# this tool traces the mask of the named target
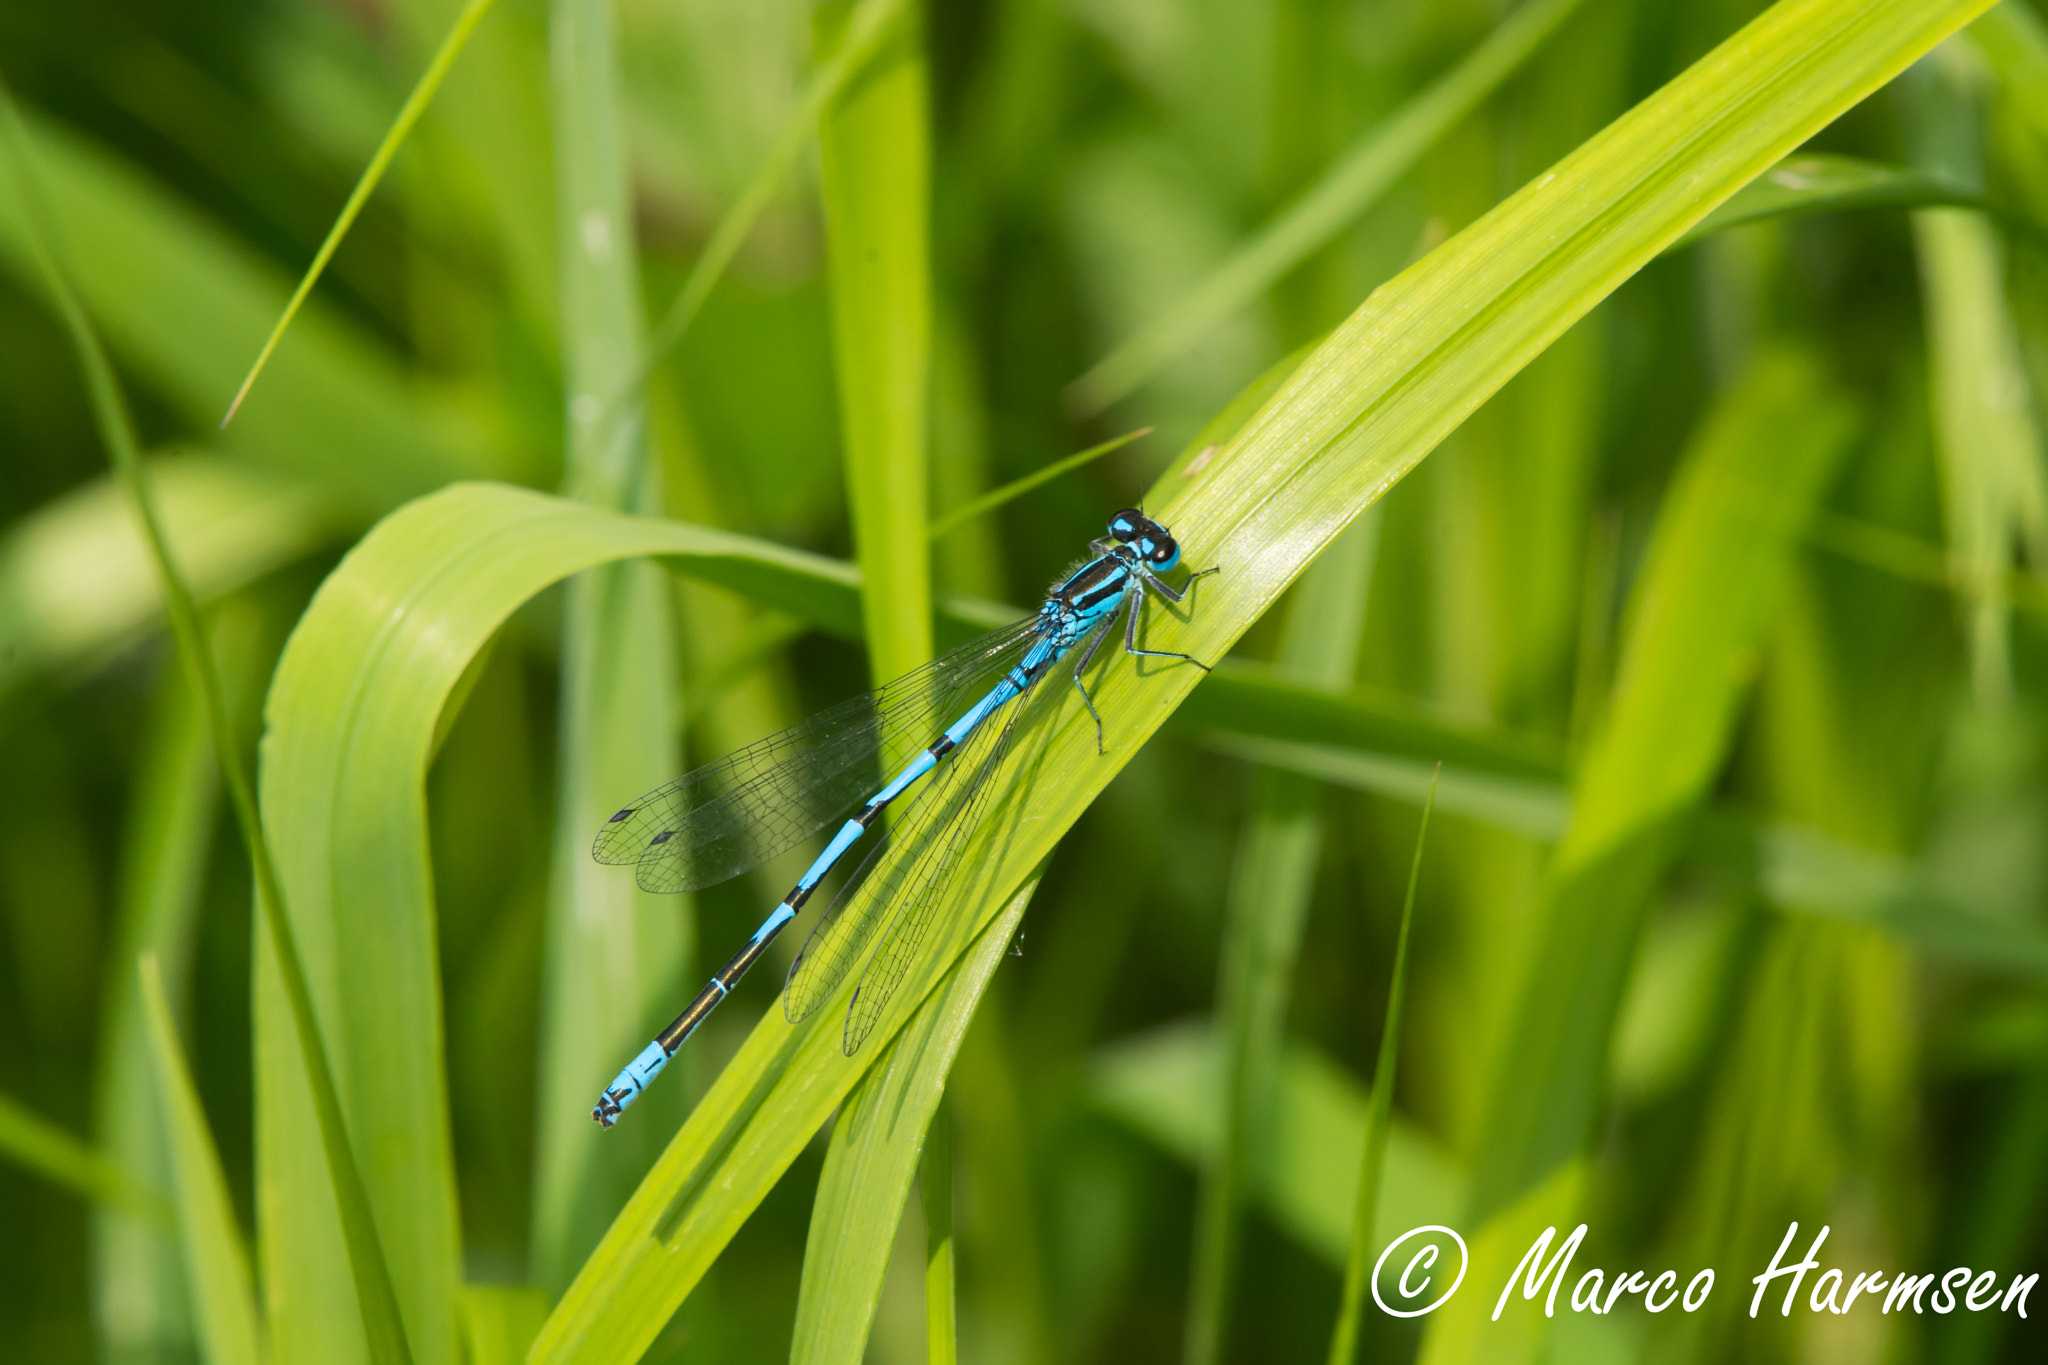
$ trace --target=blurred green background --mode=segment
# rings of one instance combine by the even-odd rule
[[[1513,1180],[1489,1166],[1490,1134],[1515,1102],[1502,1051],[1577,961],[1536,929],[1563,823],[1631,770],[1597,736],[1697,770],[1701,794],[1646,863],[1586,881],[1582,898],[1647,899],[1641,932],[1607,943],[1627,981],[1603,1073],[1573,1076],[1599,1103],[1583,1201],[1589,1265],[1720,1270],[1713,1310],[1690,1322],[1566,1317],[1543,1348],[1556,1360],[2024,1360],[2043,1350],[2044,1289],[2033,1318],[1740,1315],[1787,1222],[1832,1226],[1831,1265],[2048,1271],[2048,635],[2048,464],[2048,42],[2025,0],[2010,0],[1827,131],[1812,150],[1877,166],[1864,202],[1729,227],[1661,256],[1539,359],[1351,530],[1234,655],[1246,673],[1340,694],[1409,728],[1406,746],[1280,740],[1198,705],[1127,767],[1061,848],[975,1020],[951,1079],[963,1359],[998,1362],[1322,1359],[1335,1311],[1391,953],[1431,748],[1457,745],[1424,860],[1381,1227],[1460,1220]],[[972,0],[919,14],[930,131],[929,502],[933,515],[1135,426],[1153,433],[938,540],[935,589],[1025,605],[1248,384],[1762,10],[1729,0],[1554,0],[1481,79],[1467,62],[1511,12],[1482,0]],[[563,487],[567,396],[548,7],[498,0],[234,425],[215,425],[279,307],[458,7],[440,0],[82,0],[0,7],[0,70],[25,107],[69,262],[125,379],[251,755],[270,670],[312,591],[378,516],[458,478]],[[64,335],[10,214],[0,233],[0,1069],[11,1161],[0,1165],[0,1349],[21,1361],[199,1359],[176,1243],[146,1218],[81,1193],[112,1171],[161,1189],[167,1160],[132,993],[134,952],[157,949],[244,1229],[254,1232],[250,877]],[[558,802],[564,593],[550,593],[504,628],[435,764],[428,790],[466,1278],[559,1290],[671,1128],[774,999],[756,980],[707,1024],[618,1171],[542,1232],[543,983]],[[648,390],[649,510],[843,558],[853,554],[818,159],[810,144]],[[657,319],[801,105],[829,24],[801,0],[618,0],[618,103],[644,312]],[[678,580],[673,679],[645,724],[704,761],[869,685],[865,653],[730,593]],[[786,1357],[823,1139],[788,1174],[663,1333],[650,1359],[764,1361]],[[1696,623],[1726,655],[1713,700],[1630,730],[1616,681]],[[744,877],[673,906],[682,980],[725,958],[781,888]],[[1219,270],[1364,148],[1381,148],[1384,184],[1343,192],[1224,305],[1198,306]],[[924,1358],[918,1200],[911,1199],[867,1354],[879,1362]],[[1691,547],[1693,576],[1646,569],[1686,553],[1679,510],[1722,497],[1765,526]],[[1404,157],[1373,140],[1453,70],[1469,85]],[[1368,1314],[1368,1359],[1409,1359],[1422,1330]],[[106,1165],[65,1180],[39,1120],[98,1150]],[[1095,365],[1145,336],[1170,338],[1103,382]],[[1724,592],[1754,605],[1739,627],[1712,623]]]

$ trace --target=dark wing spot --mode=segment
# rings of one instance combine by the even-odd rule
[[[660,845],[665,843],[672,838],[675,831],[671,830],[664,830],[659,833],[650,841],[651,845]]]
[[[611,817],[608,823],[616,823],[624,821],[631,817],[635,812],[635,808],[627,808],[619,811]]]

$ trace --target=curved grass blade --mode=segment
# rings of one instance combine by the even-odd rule
[[[1975,190],[1923,171],[1831,154],[1804,153],[1786,160],[1736,194],[1677,241],[1671,249],[1679,250],[1719,231],[1758,221],[1872,207],[1984,206],[1983,196]]]
[[[233,1202],[201,1104],[179,1046],[156,955],[152,951],[139,958],[140,997],[169,1144],[186,1268],[192,1286],[199,1341],[209,1365],[261,1365],[260,1335],[248,1257],[236,1222]]]
[[[929,538],[936,542],[954,530],[1002,506],[1038,486],[1115,451],[1151,433],[1154,428],[1147,425],[1062,459],[978,497],[947,513],[930,524]]]
[[[494,0],[468,0],[374,153],[234,395],[218,425],[224,430],[231,422],[290,325],[399,150],[426,109],[470,37],[491,6]]]
[[[171,557],[140,460],[139,448],[122,392],[94,327],[49,241],[47,217],[29,159],[29,142],[11,93],[0,85],[0,137],[16,201],[43,274],[84,371],[98,431],[145,532],[179,654],[205,704],[208,727],[254,873],[258,901],[289,1005],[300,1056],[309,1080],[332,1191],[342,1221],[357,1303],[373,1358],[380,1362],[410,1362],[411,1356],[395,1290],[359,1166],[353,1152],[264,828],[235,742],[215,662],[201,631],[195,605]]]
[[[1582,0],[1529,0],[1491,32],[1464,61],[1386,119],[1368,129],[1319,179],[1169,310],[1074,381],[1070,391],[1077,409],[1085,415],[1100,412],[1128,394],[1246,305],[1357,218],[1418,161],[1442,135],[1471,112],[1533,55]]]
[[[1378,1207],[1378,1197],[1384,1171],[1397,1063],[1411,925],[1429,822],[1434,805],[1434,781],[1422,813],[1397,939],[1388,998],[1370,1097],[1349,1252],[1346,1263],[1339,1309],[1328,1357],[1328,1365],[1351,1365],[1355,1359]]]

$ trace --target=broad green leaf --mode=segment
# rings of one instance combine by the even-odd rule
[[[1581,0],[1529,0],[1498,26],[1460,64],[1360,136],[1324,172],[1319,179],[1251,237],[1174,306],[1095,365],[1072,385],[1077,399],[1088,412],[1098,411],[1126,396],[1236,312],[1246,306],[1358,218],[1419,161],[1444,134],[1473,111],[1532,56],[1578,6]]]
[[[1221,563],[1223,576],[1203,581],[1178,628],[1155,615],[1146,638],[1213,658],[1239,637],[1329,541],[1545,345],[1715,206],[1981,9],[1978,0],[1909,4],[1902,0],[1785,0],[1501,206],[1382,288],[1289,376],[1238,437],[1205,459],[1196,478],[1171,472],[1145,504],[1184,537],[1193,563]],[[821,1051],[790,1060],[798,1041],[775,1018],[765,1021],[680,1132],[556,1310],[537,1348],[537,1361],[638,1355],[792,1157],[798,1140],[746,1142],[730,1124],[777,1094],[844,1094],[846,1063]],[[940,919],[954,931],[931,942],[880,1026],[890,1036],[946,967],[1194,684],[1196,669],[1147,666],[1107,670],[1097,699],[1114,745],[1101,757],[1078,699],[1057,699],[1038,743],[1015,755]],[[763,1083],[771,1062],[782,1079]]]
[[[110,153],[46,121],[31,121],[34,151],[80,292],[119,357],[197,431],[210,429],[286,298],[285,286],[243,247]],[[347,520],[367,519],[412,496],[463,476],[524,474],[526,465],[451,404],[425,399],[393,359],[357,330],[315,305],[300,319],[292,344],[276,357],[262,394],[245,406],[223,447],[322,488]],[[20,217],[11,204],[0,203],[0,265],[40,292]]]
[[[0,692],[40,672],[65,672],[100,663],[160,620],[161,602],[143,535],[114,480],[104,477],[44,505],[9,529],[0,541]],[[318,496],[306,482],[273,473],[248,462],[195,452],[153,458],[146,462],[169,543],[198,601],[211,601],[311,552],[333,535]]]
[[[1236,1267],[1240,1214],[1254,1151],[1264,1145],[1296,960],[1323,849],[1323,793],[1319,784],[1290,771],[1276,770],[1256,774],[1247,822],[1238,845],[1228,889],[1215,1006],[1224,1045],[1223,1139],[1215,1161],[1204,1173],[1197,1210],[1184,1358],[1192,1365],[1204,1365],[1219,1358],[1227,1337]],[[1278,651],[1278,672],[1309,686],[1339,691],[1353,683],[1377,546],[1377,516],[1367,516],[1349,531],[1309,571],[1292,597]]]
[[[951,1067],[981,994],[1013,938],[1036,882],[1022,888],[971,958],[958,964],[878,1058],[841,1106],[815,1199],[791,1351],[793,1365],[862,1361],[875,1307],[907,1196]],[[836,1015],[822,1032],[828,1036],[838,1031]]]
[[[675,599],[670,585],[652,565],[629,563],[597,567],[568,586],[564,606],[556,820],[544,965],[532,1274],[551,1293],[565,1284],[657,1151],[655,1132],[684,1112],[689,1062],[643,1100],[637,1123],[608,1134],[591,1121],[588,1110],[605,1085],[686,1000],[694,918],[689,900],[651,895],[589,857],[589,841],[611,811],[674,776],[681,764],[676,719]],[[602,506],[652,512],[663,505],[659,467],[649,458],[646,404],[637,390],[608,406],[617,384],[641,364],[643,318],[614,14],[610,0],[558,0],[550,9],[553,100],[568,491]]]
[[[156,958],[149,953],[140,957],[141,1007],[151,1045],[156,1084],[169,1139],[172,1178],[199,1342],[210,1365],[260,1365],[263,1357],[249,1263],[213,1138],[181,1051]]]
[[[871,674],[878,685],[923,663],[932,653],[930,563],[927,528],[931,298],[929,247],[930,164],[927,68],[919,23],[893,24],[881,48],[822,119],[819,136],[835,360],[854,543],[863,574],[863,611]],[[819,45],[829,49],[848,41],[852,11],[844,4],[828,6],[818,13]]]
[[[1280,1058],[1270,1142],[1259,1152],[1251,1172],[1250,1191],[1283,1230],[1333,1268],[1342,1268],[1348,1255],[1369,1106],[1369,1088],[1306,1042],[1290,1039]],[[1200,1167],[1212,1162],[1222,1140],[1219,1121],[1224,1080],[1221,1044],[1205,1022],[1189,1021],[1116,1043],[1097,1054],[1089,1069],[1089,1092],[1095,1104],[1185,1163]],[[1385,1184],[1375,1218],[1375,1239],[1383,1241],[1410,1227],[1432,1222],[1453,1222],[1464,1201],[1464,1179],[1449,1155],[1422,1131],[1397,1118],[1390,1130]]]

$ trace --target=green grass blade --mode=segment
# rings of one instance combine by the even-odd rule
[[[1072,391],[1081,412],[1096,413],[1121,399],[1259,295],[1364,213],[1392,184],[1414,167],[1442,135],[1464,118],[1530,58],[1578,6],[1581,0],[1529,0],[1499,25],[1465,60],[1382,122],[1371,127],[1324,172],[1323,176],[1165,314],[1121,345],[1074,382]]]
[[[863,610],[871,673],[877,683],[900,675],[931,657],[929,537],[927,531],[931,293],[929,249],[930,162],[927,72],[919,23],[905,22],[889,29],[888,41],[823,118],[820,129],[821,185],[826,223],[833,340],[854,544],[863,575]],[[821,46],[843,46],[851,15],[845,5],[821,9],[817,22]]]
[[[1920,171],[1843,156],[1804,153],[1786,160],[1727,201],[1673,245],[1675,251],[1728,228],[1765,220],[1863,208],[1919,208],[1934,205],[1983,206],[1983,196],[1969,187]]]
[[[1388,999],[1373,1080],[1350,1243],[1337,1318],[1328,1357],[1329,1365],[1350,1365],[1356,1358],[1381,1184],[1383,1180],[1397,1064],[1411,926],[1429,820],[1434,806],[1434,788],[1423,808],[1397,939]]]
[[[9,1097],[0,1096],[0,1156],[88,1199],[113,1207],[160,1227],[169,1227],[173,1210],[157,1191],[135,1183],[119,1166],[80,1139]]]
[[[363,1324],[375,1361],[406,1362],[411,1359],[395,1292],[359,1166],[350,1144],[323,1039],[319,1033],[272,855],[232,730],[215,662],[200,629],[196,608],[169,552],[141,462],[139,448],[120,387],[91,320],[45,236],[45,216],[30,161],[29,140],[11,95],[0,89],[0,117],[13,196],[44,279],[72,341],[91,396],[96,427],[145,533],[178,652],[204,703],[208,728],[252,866],[263,923],[291,1010],[290,1021],[310,1084],[327,1171],[346,1234],[346,1248]]]
[[[908,6],[906,0],[861,0],[846,21],[843,38],[813,74],[799,106],[791,112],[760,165],[737,200],[725,211],[680,291],[648,337],[645,357],[627,391],[638,390],[680,341],[763,212],[767,209],[829,108],[875,56]]]
[[[674,589],[657,568],[631,563],[600,566],[569,585],[564,609],[556,810],[545,957],[531,1266],[533,1279],[553,1293],[563,1287],[656,1154],[661,1133],[680,1120],[687,1100],[689,1059],[618,1129],[606,1133],[591,1121],[588,1110],[603,1086],[686,1001],[694,919],[689,901],[646,893],[590,860],[589,842],[606,817],[623,803],[671,778],[679,768]],[[551,8],[552,77],[567,439],[566,490],[602,506],[650,512],[663,505],[659,468],[649,457],[645,395],[631,391],[609,420],[603,412],[620,379],[641,365],[644,326],[615,11],[608,0],[558,0]]]
[[[262,1365],[259,1329],[249,1263],[216,1147],[183,1057],[155,955],[147,952],[139,960],[142,1014],[148,1029],[157,1087],[166,1121],[185,1263],[192,1285],[199,1342],[210,1365]]]
[[[1038,486],[1111,453],[1150,433],[1155,428],[1143,427],[1064,458],[971,500],[934,520],[928,530],[929,538],[935,542],[960,527],[1002,506]]]
[[[1279,1229],[1339,1274],[1347,1263],[1370,1105],[1370,1087],[1307,1042],[1291,1037],[1282,1053],[1274,1095],[1271,1142],[1253,1156],[1249,1191]],[[1088,1067],[1087,1090],[1093,1105],[1186,1165],[1198,1169],[1211,1165],[1221,1144],[1225,1073],[1221,1039],[1206,1020],[1192,1020],[1119,1041],[1094,1055]],[[1391,1123],[1374,1237],[1383,1241],[1413,1226],[1435,1222],[1455,1225],[1465,1199],[1465,1174],[1431,1136],[1397,1117]]]
[[[841,1107],[814,1203],[790,1356],[793,1365],[856,1365],[862,1360],[876,1304],[909,1191],[944,1096],[947,1077],[983,989],[1010,942],[986,940],[974,958],[958,966],[874,1062]],[[997,921],[1014,931],[1034,887],[1026,886]],[[839,1015],[829,1003],[818,1015],[831,1015],[818,1032],[830,1038],[839,1032]],[[950,1291],[943,1316],[950,1323]]]
[[[168,1189],[172,1169],[134,964],[146,952],[158,962],[167,997],[185,999],[205,873],[219,811],[220,785],[203,706],[176,662],[161,671],[123,832],[116,934],[101,1005],[101,1030],[95,1080],[95,1130],[102,1148],[136,1186]],[[148,1358],[192,1347],[188,1288],[175,1243],[156,1222],[105,1209],[96,1218],[94,1272],[102,1335],[110,1352]],[[240,740],[262,685],[257,612],[246,604],[230,603],[215,616],[207,636],[230,690],[228,701]]]
[[[64,676],[99,665],[160,622],[163,607],[149,550],[118,481],[109,475],[44,504],[0,535],[0,695],[42,674]],[[171,555],[182,568],[196,601],[208,602],[301,558],[328,541],[333,532],[313,488],[242,461],[191,452],[144,458]]]
[[[226,429],[290,325],[399,150],[434,97],[470,37],[491,6],[494,0],[468,0],[374,153],[236,391],[218,425]]]
[[[1248,820],[1238,848],[1226,904],[1216,1009],[1226,1055],[1223,1144],[1203,1183],[1196,1216],[1184,1358],[1192,1365],[1211,1365],[1225,1350],[1235,1280],[1239,1227],[1253,1149],[1265,1142],[1294,969],[1323,846],[1322,788],[1312,780],[1283,770],[1258,774]],[[1352,683],[1377,542],[1375,516],[1357,524],[1311,568],[1294,596],[1279,649],[1279,669],[1308,686],[1338,691]]]

